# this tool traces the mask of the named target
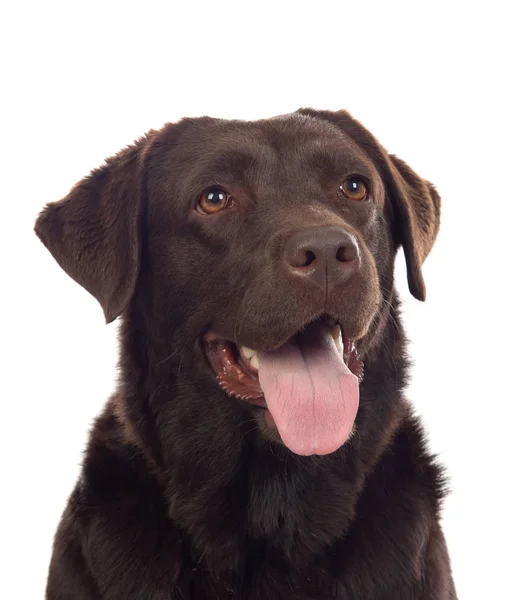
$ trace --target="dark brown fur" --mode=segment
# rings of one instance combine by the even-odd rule
[[[420,267],[435,241],[439,225],[440,201],[435,189],[400,160],[388,154],[368,132],[346,113],[305,110],[283,117],[250,123],[206,118],[188,119],[149,133],[80,182],[64,200],[47,206],[37,221],[36,232],[64,269],[99,300],[108,322],[122,314],[119,388],[93,427],[80,477],[56,534],[47,590],[48,600],[197,599],[300,600],[397,599],[449,600],[456,598],[439,517],[445,482],[433,457],[427,453],[421,427],[403,397],[407,366],[404,337],[393,280],[393,261],[400,244],[404,247],[411,293],[422,300],[426,294]],[[338,223],[354,232],[369,265],[349,293],[330,294],[327,308],[358,341],[365,368],[355,434],[338,452],[320,457],[300,457],[265,436],[252,417],[252,407],[231,398],[218,388],[199,341],[210,325],[230,339],[261,349],[277,346],[325,309],[315,296],[282,279],[277,269],[282,240],[297,228]],[[200,191],[217,183],[229,186],[242,202],[240,209],[206,218],[192,210]],[[367,177],[372,187],[372,201],[357,205],[341,202],[336,191],[347,170]]]

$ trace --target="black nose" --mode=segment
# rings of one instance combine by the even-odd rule
[[[360,260],[359,249],[355,237],[340,226],[321,226],[304,229],[291,235],[287,240],[284,247],[284,260],[285,266],[293,276],[300,278],[304,281],[322,288],[326,291],[347,281],[359,267]]]

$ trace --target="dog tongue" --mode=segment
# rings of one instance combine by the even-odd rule
[[[303,333],[296,336],[291,341],[275,351],[259,352],[259,380],[268,407],[283,441],[292,452],[302,455],[324,455],[335,451],[346,441],[353,427],[359,403],[359,380],[346,366],[329,331],[324,325],[314,324]]]

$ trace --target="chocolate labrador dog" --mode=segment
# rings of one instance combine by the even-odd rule
[[[403,396],[408,363],[393,274],[394,257],[401,245],[405,254],[410,292],[421,301],[426,297],[421,268],[439,229],[440,199],[433,186],[381,146],[349,113],[301,109],[295,113],[253,122],[189,118],[148,133],[77,184],[65,199],[48,205],[38,217],[35,231],[63,269],[98,300],[109,323],[121,315],[119,386],[93,427],[80,476],[56,534],[47,587],[48,600],[246,599],[251,600],[456,599],[447,550],[439,522],[446,481],[439,466],[426,449],[422,428]]]

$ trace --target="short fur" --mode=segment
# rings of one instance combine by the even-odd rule
[[[434,242],[439,227],[440,199],[433,186],[388,152],[348,113],[303,109],[292,114],[256,122],[186,119],[149,133],[84,179],[62,201],[46,206],[34,230],[66,272],[98,299],[109,322],[121,314],[119,387],[92,429],[81,475],[57,531],[47,587],[47,600],[197,599],[300,600],[397,599],[450,600],[456,597],[439,517],[445,486],[440,467],[427,451],[421,426],[403,396],[408,362],[393,278],[394,257],[400,245],[404,246],[410,290],[416,298],[426,298],[421,266]],[[355,433],[340,450],[322,457],[299,457],[264,433],[250,406],[226,395],[217,385],[201,345],[201,336],[210,326],[239,343],[264,350],[277,346],[325,309],[324,299],[284,278],[278,269],[282,241],[297,229],[327,224],[343,225],[357,237],[367,268],[351,288],[329,296],[327,308],[356,339],[365,367]],[[204,218],[193,210],[200,191],[215,184],[228,185],[239,200],[239,208]],[[355,205],[338,197],[338,185],[351,171],[368,178],[372,200]]]

